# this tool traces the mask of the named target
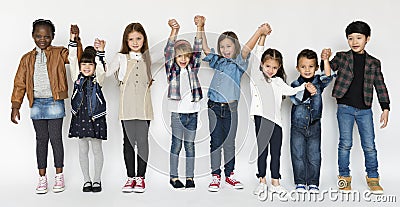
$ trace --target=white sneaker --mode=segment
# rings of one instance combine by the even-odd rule
[[[317,185],[309,185],[308,188],[310,193],[313,194],[318,194],[319,193],[319,189]]]
[[[267,184],[263,183],[259,183],[259,184],[255,190],[253,192],[256,196],[257,194],[258,199],[262,201],[265,201],[267,197],[268,191],[268,189]]]
[[[63,173],[58,173],[57,175],[56,173],[55,179],[55,183],[53,187],[53,192],[57,193],[59,192],[63,192],[65,188],[64,179]]]
[[[279,185],[277,186],[271,185],[271,187],[269,189],[270,192],[275,193],[281,194],[282,193],[287,193],[287,191],[283,186]]]
[[[295,192],[302,193],[306,193],[307,192],[306,185],[302,184],[296,184],[295,190],[297,191]]]
[[[48,187],[47,178],[46,176],[40,176],[39,178],[39,182],[36,189],[36,193],[39,194],[43,194],[47,193],[48,189],[47,191]]]

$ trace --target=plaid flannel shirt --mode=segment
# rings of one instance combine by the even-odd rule
[[[381,64],[379,60],[372,56],[366,53],[365,66],[364,79],[363,88],[364,102],[367,106],[371,106],[372,102],[373,94],[373,88],[374,86],[382,109],[389,109],[389,104],[390,102],[388,93],[381,70]],[[353,71],[354,63],[353,55],[351,50],[346,52],[338,52],[335,56],[330,62],[330,65],[333,71],[337,71],[337,76],[332,93],[332,96],[336,98],[342,98],[348,90],[352,81],[354,77]]]
[[[174,100],[181,100],[180,87],[180,73],[182,69],[174,62],[175,54],[174,47],[175,41],[171,40],[168,40],[167,44],[164,50],[165,64],[166,73],[167,77],[167,81],[169,85],[168,90],[168,98]],[[189,79],[192,96],[192,102],[200,101],[203,97],[202,91],[199,80],[197,75],[200,67],[201,62],[202,40],[196,38],[194,42],[193,49],[193,55],[187,67],[189,71]]]

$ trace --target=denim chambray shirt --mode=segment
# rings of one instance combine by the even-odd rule
[[[240,94],[240,81],[243,73],[247,70],[250,56],[250,52],[246,59],[243,59],[241,53],[234,59],[229,58],[225,58],[215,53],[215,51],[212,47],[211,53],[206,56],[203,60],[209,62],[209,66],[215,70],[208,92],[208,96],[211,101],[222,103],[239,100]]]
[[[315,75],[312,84],[317,88],[317,93],[303,101],[302,102],[304,91],[299,92],[295,95],[291,96],[290,98],[293,103],[291,113],[291,124],[297,127],[303,128],[307,127],[315,121],[320,119],[321,117],[323,105],[322,102],[322,93],[325,87],[329,85],[332,80],[333,76],[319,75]],[[304,83],[304,79],[300,76],[299,78],[291,83],[291,87],[297,87]]]

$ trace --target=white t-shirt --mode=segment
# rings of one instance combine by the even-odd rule
[[[199,112],[200,110],[200,102],[192,102],[192,95],[190,86],[189,81],[189,73],[187,69],[182,69],[180,73],[180,88],[181,100],[172,100],[168,99],[168,107],[169,111],[179,113],[192,113]]]

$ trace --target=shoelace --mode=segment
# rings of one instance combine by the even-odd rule
[[[219,184],[220,183],[220,179],[216,177],[214,177],[211,184]]]
[[[41,177],[39,180],[38,188],[42,188],[46,187],[47,183],[47,181],[44,177],[43,180]]]
[[[140,186],[142,185],[142,177],[141,179],[140,177],[136,179],[137,184],[135,185]]]
[[[132,184],[134,180],[133,178],[128,178],[127,182],[126,182],[125,186],[128,186],[132,185]]]
[[[63,180],[62,176],[56,176],[55,178],[55,182],[56,184],[54,185],[58,186],[62,185],[63,181]]]
[[[233,184],[240,183],[234,178],[228,177],[228,181],[229,180],[233,183],[235,183]]]

